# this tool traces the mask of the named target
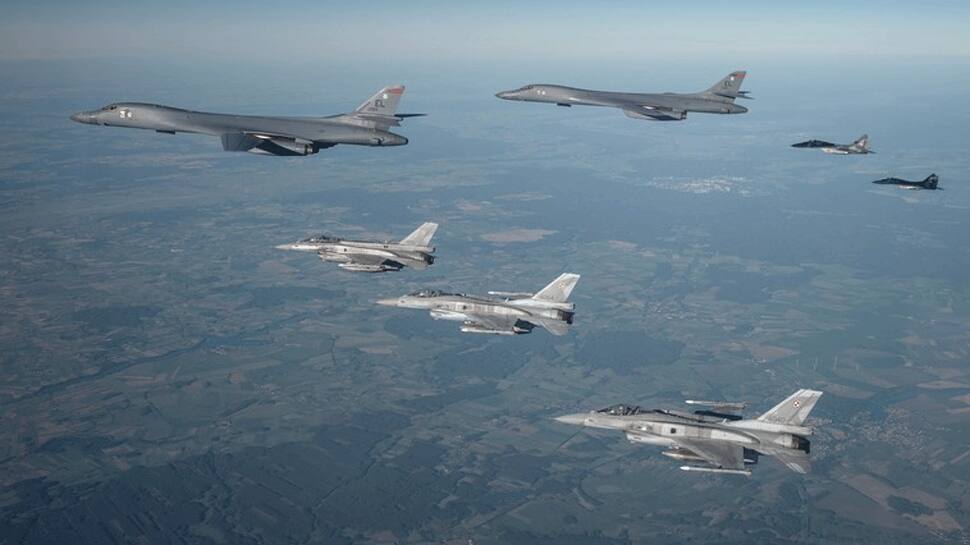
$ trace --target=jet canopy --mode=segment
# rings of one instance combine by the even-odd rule
[[[461,295],[459,294],[453,294],[445,292],[440,290],[432,289],[423,289],[407,294],[411,297],[424,298],[429,298],[452,295]]]
[[[321,235],[315,236],[304,239],[302,242],[338,242],[339,240],[338,238],[328,235],[325,234]]]
[[[618,404],[596,411],[599,413],[607,414],[611,416],[627,416],[640,414],[644,411],[638,406],[631,406],[623,404]]]

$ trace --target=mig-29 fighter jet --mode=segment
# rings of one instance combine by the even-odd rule
[[[928,176],[928,177],[921,181],[913,181],[892,177],[877,180],[872,182],[873,184],[886,185],[896,185],[911,190],[938,190],[938,177],[935,173]]]
[[[383,242],[342,239],[326,235],[311,237],[295,243],[279,245],[276,249],[316,252],[322,261],[337,262],[339,267],[349,271],[364,272],[375,272],[398,271],[406,266],[421,270],[434,263],[434,247],[429,245],[439,225],[429,222],[423,224],[399,242]]]
[[[734,71],[707,90],[694,93],[636,93],[599,91],[547,84],[532,84],[513,90],[500,92],[495,95],[501,99],[518,101],[550,103],[566,107],[581,105],[612,107],[621,109],[627,116],[635,119],[661,121],[678,121],[686,119],[688,112],[724,114],[738,114],[748,112],[747,108],[734,103],[737,98],[750,98],[745,91],[739,90],[746,75],[745,71]]]
[[[114,103],[97,110],[76,113],[70,118],[79,123],[155,130],[160,133],[176,134],[181,132],[219,136],[224,150],[278,156],[306,156],[339,144],[348,144],[368,146],[398,146],[408,144],[405,137],[389,132],[390,127],[399,126],[403,119],[425,114],[397,114],[396,110],[405,90],[403,86],[385,87],[361,105],[354,112],[324,117],[293,117],[238,115],[201,112],[153,104],[130,102]]]
[[[808,473],[810,469],[809,455],[810,443],[806,437],[812,435],[813,430],[803,424],[823,392],[802,388],[765,413],[754,419],[745,419],[736,413],[746,406],[742,403],[687,400],[688,404],[710,407],[692,412],[669,410],[648,410],[638,406],[618,405],[592,412],[559,416],[555,420],[567,424],[622,431],[630,442],[665,447],[664,455],[685,463],[679,469],[690,471],[751,475],[748,466],[756,464],[760,455],[774,456],[796,473]]]
[[[564,335],[573,319],[575,305],[568,301],[569,296],[580,278],[579,274],[565,273],[535,294],[491,291],[488,296],[476,296],[448,293],[436,290],[423,290],[399,297],[376,301],[381,305],[404,308],[429,310],[432,318],[462,322],[461,332],[502,335],[529,334],[537,325],[558,336]]]
[[[824,153],[840,155],[859,154],[870,154],[875,152],[869,149],[869,140],[868,135],[863,135],[850,144],[835,144],[830,142],[819,140],[811,140],[794,144],[790,147],[799,148],[808,148],[821,149]]]

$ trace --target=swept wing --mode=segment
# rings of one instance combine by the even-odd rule
[[[467,319],[464,324],[467,328],[469,326],[486,331],[516,333],[522,329],[516,327],[519,321],[516,317],[510,316],[482,315],[466,313]]]
[[[679,447],[690,451],[703,458],[712,466],[719,469],[740,470],[745,470],[743,447],[725,442],[713,441],[706,441],[695,439],[678,438],[674,440]]]

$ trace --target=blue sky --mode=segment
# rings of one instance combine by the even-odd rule
[[[0,60],[126,57],[190,58],[205,60],[364,62],[377,59],[440,62],[499,61],[514,56],[527,61],[593,61],[604,58],[640,61],[661,59],[691,61],[703,58],[774,60],[789,58],[926,58],[930,57],[970,59],[970,1],[897,2],[682,2],[494,1],[485,3],[376,1],[360,2],[316,2],[130,2],[108,1],[76,2],[42,1],[7,6],[0,27]]]

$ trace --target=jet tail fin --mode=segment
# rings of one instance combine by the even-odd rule
[[[438,227],[438,223],[425,222],[410,234],[401,240],[401,244],[419,246],[428,246]]]
[[[757,420],[770,423],[794,426],[801,426],[808,416],[823,393],[824,392],[806,389],[800,389],[791,395],[783,401],[757,418]]]
[[[926,188],[933,189],[937,189],[938,183],[938,177],[935,173],[928,176],[922,183]]]
[[[558,303],[563,303],[567,301],[571,293],[580,279],[580,275],[572,273],[564,273],[533,296],[532,299],[545,302]]]
[[[862,151],[869,152],[869,138],[867,134],[864,134],[852,143],[851,146],[856,149]]]
[[[371,97],[357,108],[354,113],[375,116],[387,116],[392,117],[396,115],[397,108],[406,88],[402,85],[397,86],[385,87]]]
[[[741,91],[740,88],[746,75],[746,71],[733,71],[707,90],[704,94],[706,94],[724,101],[732,102],[737,98],[749,98],[746,91]]]

